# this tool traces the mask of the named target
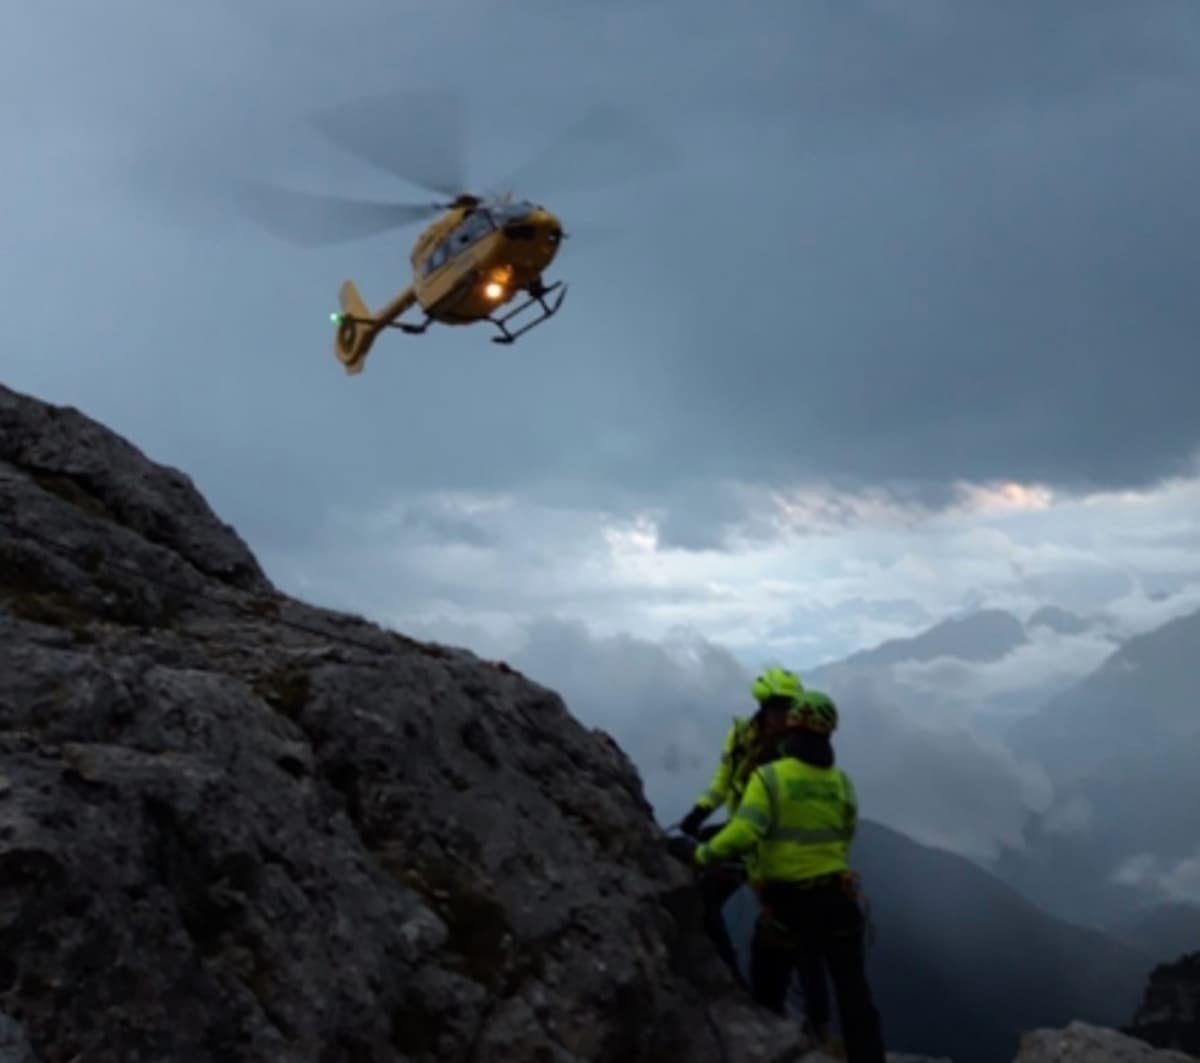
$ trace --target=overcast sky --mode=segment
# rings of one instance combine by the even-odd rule
[[[368,0],[171,4],[110,0],[103,4],[14,7],[0,43],[0,131],[19,147],[5,156],[0,357],[6,384],[83,408],[190,475],[287,589],[488,653],[510,653],[562,683],[590,720],[638,717],[673,682],[693,701],[715,683],[694,743],[709,750],[744,684],[736,670],[770,658],[815,664],[981,604],[1027,612],[1048,601],[1109,618],[1108,632],[1141,630],[1198,604],[1200,268],[1200,9],[1193,2],[759,2],[751,19],[728,3]],[[482,188],[519,167],[595,103],[627,108],[638,125],[531,176],[517,193],[547,202],[575,232],[550,275],[571,285],[563,313],[512,348],[495,347],[481,328],[384,337],[360,377],[346,378],[333,357],[328,313],[346,276],[376,305],[406,282],[412,230],[325,250],[301,250],[270,238],[232,207],[230,176],[268,179],[315,191],[427,199],[321,140],[304,122],[313,110],[374,93],[447,88],[464,95],[468,178]],[[1110,642],[1084,637],[1019,665],[1073,674],[1096,664]],[[379,136],[417,144],[434,133],[424,114],[397,112]],[[706,664],[684,655],[684,666],[658,643],[680,627],[710,647]],[[651,152],[675,159],[669,169],[638,176]],[[640,660],[609,697],[622,652]]]

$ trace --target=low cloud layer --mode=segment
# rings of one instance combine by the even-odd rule
[[[969,699],[1058,683],[1091,669],[1113,641],[1153,627],[1200,604],[1200,478],[1168,483],[1146,492],[1060,498],[1031,488],[962,487],[956,506],[937,512],[813,486],[800,489],[743,487],[729,510],[721,549],[690,550],[662,542],[659,511],[630,514],[586,507],[552,507],[514,496],[444,492],[406,497],[363,511],[334,511],[305,523],[305,544],[276,543],[250,536],[273,577],[300,593],[379,617],[398,627],[502,653],[519,644],[526,626],[547,616],[578,620],[598,634],[629,634],[654,640],[683,627],[755,665],[769,655],[808,668],[891,638],[908,636],[955,612],[978,607],[1004,608],[1023,619],[1048,602],[1074,610],[1090,626],[1082,633],[1061,635],[1040,626],[1012,657],[975,671],[944,660],[907,668],[901,678],[916,690],[948,684]]]
[[[1122,638],[1194,609],[1200,599],[1200,554],[1189,549],[1200,504],[1200,480],[1165,483],[1153,491],[1070,497],[1020,485],[962,486],[939,513],[879,496],[838,495],[832,488],[731,488],[721,549],[688,550],[662,542],[657,515],[538,505],[515,496],[437,494],[399,500],[365,514],[345,513],[308,528],[317,547],[264,551],[268,571],[287,588],[326,603],[366,613],[410,633],[467,646],[487,657],[502,657],[564,694],[576,716],[611,732],[635,759],[660,820],[676,820],[705,786],[732,715],[746,710],[751,671],[773,660],[801,668],[924,629],[948,614],[975,607],[1006,607],[1023,620],[1049,601],[1073,609],[1082,623],[1064,633],[1045,625],[1031,626],[1026,643],[996,660],[970,667],[946,658],[829,680],[846,713],[838,754],[859,781],[866,814],[918,838],[987,862],[1002,845],[1019,849],[1029,817],[1049,813],[1048,830],[1077,834],[1093,828],[1089,807],[1062,801],[1044,772],[1013,757],[978,710],[983,706],[1028,713],[1049,693],[1091,671]]]
[[[1020,715],[1032,711],[1053,694],[1073,684],[1081,675],[1099,666],[1113,652],[1115,641],[1109,633],[1099,628],[1075,635],[1065,635],[1039,627],[1029,631],[1029,641],[996,661],[967,661],[946,656],[927,661],[906,661],[886,670],[886,678],[896,697],[910,703],[968,713],[1009,710],[1006,714]]]
[[[1122,865],[1113,876],[1114,884],[1134,886],[1156,897],[1163,902],[1187,902],[1200,904],[1200,847],[1191,857],[1173,862],[1161,860],[1150,854],[1139,854]]]
[[[533,677],[561,691],[578,717],[613,734],[637,763],[659,820],[665,824],[684,814],[707,784],[731,719],[753,709],[748,690],[753,674],[726,651],[699,638],[679,634],[661,643],[628,637],[594,636],[577,623],[540,622],[529,629],[524,646],[510,659]],[[1049,808],[1053,790],[1043,771],[1016,761],[999,742],[974,729],[970,721],[895,702],[889,692],[866,679],[829,689],[842,705],[844,723],[836,739],[840,762],[856,778],[864,814],[919,839],[984,861],[995,854],[1000,843],[1018,848],[1028,815]]]

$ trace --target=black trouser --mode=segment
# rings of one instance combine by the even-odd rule
[[[732,896],[746,881],[745,871],[721,868],[704,871],[699,880],[700,891],[704,906],[704,921],[705,929],[720,955],[740,983],[746,983],[724,916],[723,909]]]
[[[748,879],[743,865],[738,861],[705,869],[699,877],[699,886],[704,908],[704,921],[705,929],[721,957],[741,984],[747,984],[723,914],[724,908],[733,895]],[[699,833],[700,840],[707,841],[722,829],[725,824],[703,827]]]
[[[756,925],[751,958],[751,988],[757,1002],[783,1015],[789,981],[794,970],[800,977],[811,1026],[828,1025],[829,1001],[823,979],[827,970],[836,999],[847,1063],[886,1063],[881,1023],[865,973],[864,939],[865,919],[856,898],[837,880],[805,887],[784,883],[768,883],[759,891],[763,910]]]
[[[804,1028],[815,1039],[823,1039],[830,1030],[831,1008],[823,955],[814,951],[804,951],[797,949],[793,955],[794,966],[804,1004],[805,1019]],[[770,970],[771,961],[767,960],[767,971],[760,971],[760,979],[765,974],[766,987],[773,993],[775,989]]]

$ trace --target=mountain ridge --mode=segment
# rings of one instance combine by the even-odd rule
[[[1168,903],[1186,899],[1172,894],[1172,870],[1200,857],[1200,848],[1185,810],[1200,807],[1200,772],[1196,772],[1194,749],[1200,735],[1194,695],[1200,636],[1200,609],[1167,621],[1122,643],[1101,665],[1010,730],[1009,742],[1017,755],[1044,766],[1056,788],[1058,809],[1073,803],[1081,813],[1067,829],[1053,829],[1051,813],[1030,819],[1024,851],[1008,850],[994,866],[998,872],[1044,906],[1060,912],[1072,911],[1089,922],[1109,928],[1149,901]]]
[[[874,667],[910,661],[926,662],[941,657],[953,657],[969,661],[986,661],[998,659],[1027,641],[1025,626],[1014,614],[1006,610],[986,608],[944,618],[912,635],[892,638],[837,659],[801,669],[801,675],[820,674],[867,665]]]
[[[17,1059],[144,1063],[173,1057],[227,1063],[420,1063],[443,1058],[507,1058],[519,1063],[641,1063],[679,1056],[695,1063],[818,1063],[792,1025],[756,1010],[739,991],[703,936],[693,877],[669,857],[634,766],[611,737],[578,723],[555,692],[467,650],[412,639],[352,615],[312,606],[277,591],[233,529],[218,519],[189,481],[74,409],[52,405],[0,385],[0,667],[9,679],[0,692],[0,1045]],[[1070,1027],[1030,1034],[1029,1053],[1099,1035],[1118,1046],[1117,1033]]]
[[[1180,700],[1183,684],[1164,684],[1163,673],[1181,671],[1180,664],[1194,669],[1193,653],[1200,647],[1200,608],[1124,640],[1093,672],[1012,727],[1010,738],[1017,750],[1053,763],[1060,771],[1065,762],[1075,774],[1103,769],[1104,761],[1096,756],[1113,756],[1111,751],[1086,757],[1094,749],[1092,741],[1081,746],[1077,737],[1084,728],[1095,737],[1098,723],[1104,730],[1103,736],[1115,744],[1131,731],[1135,722],[1138,730],[1144,728],[1148,717],[1152,726],[1171,728],[1173,738],[1194,738],[1200,735],[1200,719],[1188,716]]]
[[[977,611],[974,631],[1008,633],[1006,638],[971,640],[970,616],[938,624],[909,639],[895,639],[802,675],[809,684],[847,695],[848,707],[873,697],[896,718],[911,717],[914,723],[940,713],[1011,753],[1015,763],[1041,771],[1053,791],[1049,808],[1030,802],[1019,841],[1006,835],[993,855],[972,854],[972,858],[1046,910],[1104,930],[1117,930],[1129,912],[1188,899],[1180,893],[1200,852],[1183,810],[1200,806],[1200,777],[1191,751],[1200,739],[1200,717],[1195,712],[1196,662],[1200,660],[1200,609],[1174,617],[1113,644],[1100,660],[1041,699],[1035,684],[1001,697],[973,697],[969,671],[973,662],[947,656],[954,644],[941,636],[947,629],[968,640],[974,664],[986,666],[1014,643],[1020,653],[1016,616],[1004,610]],[[1032,611],[1022,628],[1028,633],[1043,625],[1069,638],[1082,624],[1111,640],[1107,626],[1048,605]],[[957,665],[943,670],[950,683],[947,691],[912,685],[907,671],[921,655]]]

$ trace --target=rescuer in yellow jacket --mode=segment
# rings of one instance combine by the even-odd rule
[[[735,718],[725,738],[719,762],[708,787],[700,796],[681,825],[685,833],[695,834],[710,814],[724,803],[730,816],[735,812],[763,739],[762,723],[771,709],[789,709],[795,705],[795,699],[804,691],[798,676],[786,669],[773,667],[760,674],[751,685],[751,692],[758,705],[757,713],[747,718]]]
[[[785,1015],[786,992],[793,970],[800,974],[810,1022],[819,1035],[828,1024],[829,1012],[823,974],[828,971],[836,997],[848,1063],[886,1063],[880,1019],[865,973],[864,940],[865,920],[857,896],[848,856],[857,826],[858,802],[851,778],[835,765],[831,737],[839,721],[836,707],[828,695],[806,690],[791,710],[770,711],[761,725],[766,734],[784,734],[777,741],[776,758],[763,761],[751,772],[734,815],[714,837],[696,847],[693,858],[699,867],[752,852],[751,877],[762,906],[751,948],[750,988],[758,1003]]]
[[[703,829],[703,822],[723,803],[732,818],[738,808],[743,790],[767,743],[774,740],[764,729],[764,720],[773,709],[782,712],[794,707],[803,687],[796,675],[785,669],[776,667],[765,670],[751,683],[751,692],[758,705],[756,715],[746,718],[736,718],[726,735],[719,761],[709,785],[679,826],[684,833],[697,838],[712,837],[721,827]],[[722,958],[740,983],[746,984],[723,914],[724,907],[753,871],[754,855],[752,851],[744,854],[741,862],[731,862],[710,869],[700,878],[699,885],[704,907],[705,928]],[[775,719],[784,719],[777,711]]]

